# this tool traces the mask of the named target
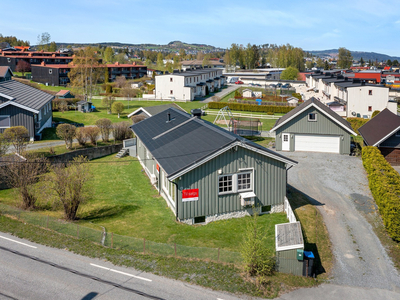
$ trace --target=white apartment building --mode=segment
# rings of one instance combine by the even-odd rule
[[[222,69],[214,69],[208,68],[202,69],[192,69],[189,71],[185,71],[164,75],[155,76],[155,93],[156,99],[166,100],[193,101],[196,96],[201,97],[205,96],[209,93],[214,91],[216,88],[220,89],[225,83],[225,76],[222,75]]]

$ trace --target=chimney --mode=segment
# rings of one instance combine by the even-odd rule
[[[117,65],[118,67],[119,63],[118,60],[116,63],[115,61],[115,65]]]
[[[171,120],[171,116],[169,112],[167,114],[167,122],[170,122]]]
[[[46,66],[46,64],[43,60],[41,63],[42,66]]]
[[[133,66],[137,65],[136,64],[136,62],[133,62]]]

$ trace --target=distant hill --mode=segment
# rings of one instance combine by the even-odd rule
[[[392,60],[392,61],[396,59],[400,62],[400,57],[389,56],[389,55],[379,53],[371,52],[355,51],[351,51],[351,53],[353,57],[353,59],[358,60],[362,57],[364,61],[372,60],[373,61],[378,60],[379,62],[382,61],[387,61],[388,59]],[[320,57],[324,57],[329,56],[333,58],[337,58],[338,54],[338,49],[331,49],[329,50],[315,50],[309,51],[307,52],[311,53],[316,56]]]
[[[187,51],[192,51],[196,52],[199,51],[212,52],[216,52],[225,51],[225,49],[205,44],[200,44],[194,43],[192,44],[179,41],[173,41],[165,45],[157,44],[135,44],[115,42],[86,43],[66,43],[60,42],[56,43],[58,47],[67,47],[69,44],[73,47],[99,46],[105,47],[132,48],[136,50],[156,50],[160,51],[175,52],[180,50],[178,49],[184,49]]]

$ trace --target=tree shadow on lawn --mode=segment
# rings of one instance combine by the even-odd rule
[[[103,220],[119,217],[120,217],[128,213],[131,213],[139,209],[140,207],[136,205],[132,205],[128,204],[126,205],[107,206],[105,207],[97,208],[85,213],[81,214],[80,220],[90,221]]]

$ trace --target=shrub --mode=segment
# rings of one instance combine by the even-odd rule
[[[358,118],[347,118],[347,120],[351,125],[354,131],[358,134],[359,134],[358,129],[362,126],[367,122],[368,122],[368,119]]]
[[[123,121],[125,122],[114,123],[112,127],[114,138],[116,140],[121,141],[125,139],[131,138],[133,134],[132,130],[128,127],[131,126],[130,122]]]
[[[112,85],[110,84],[106,84],[105,90],[106,94],[111,94],[113,91]]]
[[[400,242],[400,176],[398,172],[393,169],[380,152],[378,148],[370,146],[362,148],[362,158],[364,167],[368,173],[369,187],[379,209],[383,222],[388,233],[394,241]]]
[[[15,150],[18,154],[22,154],[24,152],[29,141],[29,133],[27,129],[23,126],[15,126],[7,128],[6,128],[3,135],[3,138],[11,144],[12,144]]]
[[[284,106],[263,105],[249,104],[234,103],[218,102],[211,102],[209,103],[208,104],[208,108],[213,109],[220,109],[226,106],[227,106],[232,110],[240,111],[261,112],[283,113],[286,113],[294,109],[294,107]]]
[[[64,139],[66,146],[67,150],[71,148],[73,139],[75,135],[76,129],[77,128],[73,125],[69,124],[59,124],[56,129],[56,133],[58,137]]]
[[[376,116],[376,115],[380,113],[380,111],[378,110],[376,110],[372,113],[371,118],[371,119]]]
[[[85,127],[85,132],[87,137],[93,145],[96,145],[97,140],[100,134],[100,129],[97,127]]]
[[[147,118],[146,117],[142,115],[135,115],[131,117],[131,119],[133,123],[134,124],[138,123],[143,120]]]
[[[100,133],[102,137],[103,142],[108,142],[111,129],[112,129],[112,123],[109,119],[105,118],[103,118],[98,120],[97,120],[95,124],[100,130]]]
[[[117,113],[118,114],[118,118],[120,118],[120,114],[124,111],[124,107],[123,103],[119,102],[114,102],[111,107],[111,109],[113,113]]]
[[[88,137],[86,133],[86,127],[80,127],[76,129],[75,136],[80,146],[85,146],[86,142],[88,141]]]

